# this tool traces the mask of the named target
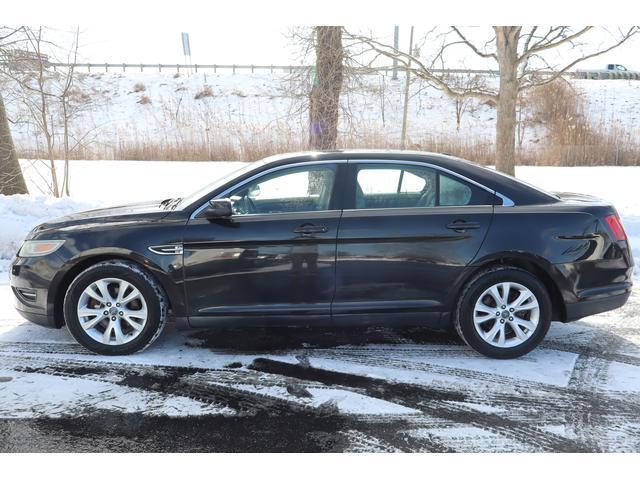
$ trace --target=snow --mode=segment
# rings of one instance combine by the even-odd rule
[[[78,201],[67,197],[59,199],[42,195],[17,195],[8,197],[0,194],[0,284],[5,280],[7,270],[12,259],[19,248],[23,239],[30,230],[47,219],[63,216],[70,213],[89,209],[98,203]]]
[[[0,369],[0,376],[10,380],[0,384],[0,418],[33,418],[35,410],[45,417],[65,417],[88,413],[92,410],[108,409],[124,413],[144,413],[148,415],[190,416],[207,414],[230,415],[235,413],[232,409],[201,402],[180,396],[162,394],[151,392],[145,392],[100,381],[74,378],[68,378],[37,373],[25,373]]]
[[[631,392],[635,394],[640,393],[640,382],[638,381],[640,378],[640,366],[636,365],[631,366],[617,362],[612,362],[608,371],[608,380],[604,387],[613,391]]]
[[[575,323],[551,325],[549,340],[524,358],[505,360],[486,359],[460,343],[441,343],[422,338],[417,342],[391,331],[386,343],[363,342],[360,336],[350,345],[299,346],[277,348],[278,336],[273,338],[274,345],[264,351],[228,345],[223,348],[210,348],[192,332],[179,332],[171,322],[155,344],[143,352],[123,357],[96,356],[77,345],[66,329],[50,330],[22,320],[11,306],[9,286],[0,284],[0,419],[71,418],[80,423],[85,416],[105,411],[157,417],[181,417],[211,415],[238,416],[243,414],[236,399],[277,414],[287,407],[318,415],[342,415],[351,449],[381,450],[401,447],[408,436],[427,445],[433,441],[458,451],[530,451],[542,448],[545,434],[567,439],[575,438],[575,428],[601,451],[637,450],[637,394],[640,390],[638,317],[640,297],[636,292],[624,308]],[[294,375],[265,373],[252,367],[258,357],[289,364],[298,371],[306,365],[332,373],[337,382],[327,384],[320,376],[313,380],[313,369],[306,372],[311,380],[299,380]],[[608,334],[613,341],[607,349],[594,348],[581,363],[576,361],[583,346]],[[575,405],[593,409],[594,423],[586,425],[574,417]],[[624,403],[623,412],[596,407],[609,402]],[[349,386],[349,378],[375,380],[373,388],[362,388],[363,380]],[[368,422],[379,427],[382,435],[357,429]],[[449,392],[460,397],[440,400],[428,391]],[[407,385],[425,389],[424,398],[415,395]],[[620,361],[605,361],[606,354],[619,352]],[[398,444],[388,444],[397,428]],[[295,427],[303,431],[307,426],[303,421]],[[127,377],[142,380],[137,383],[124,381]],[[230,368],[231,363],[241,364],[238,368]],[[340,373],[349,374],[341,382]],[[503,418],[515,425],[502,424]],[[395,385],[403,388],[386,390]]]
[[[267,140],[270,132],[280,129],[292,133],[306,134],[308,118],[303,104],[308,92],[307,80],[281,72],[267,73],[222,73],[202,72],[178,76],[168,73],[130,71],[125,73],[107,72],[81,74],[76,86],[83,93],[72,100],[79,113],[72,120],[73,135],[95,145],[113,145],[130,143],[188,141],[206,142],[217,134],[220,138],[240,140],[246,135]],[[342,102],[350,115],[344,116],[340,130],[359,134],[381,132],[391,136],[399,134],[401,128],[404,84],[402,77],[395,81],[386,76],[368,75],[359,77],[342,91]],[[596,123],[610,124],[623,122],[630,135],[636,135],[640,126],[640,117],[637,106],[640,82],[619,80],[570,80],[576,90],[584,95],[590,119]],[[442,92],[414,79],[411,88],[412,100],[408,125],[409,138],[416,143],[426,136],[435,138],[456,135],[455,103]],[[496,114],[494,108],[474,101],[471,108],[462,118],[460,134],[462,138],[472,138],[491,143],[494,136]],[[10,117],[18,120],[11,130],[18,150],[34,151],[34,140],[42,144],[41,134],[24,118],[24,108],[8,90],[13,87],[9,82],[4,93]],[[535,146],[545,132],[538,126],[531,126],[525,130],[524,145]],[[198,99],[194,97],[208,85],[214,95]],[[143,84],[144,91],[135,92],[135,84]],[[148,104],[139,103],[143,95],[152,101]],[[487,83],[494,86],[496,79],[489,78]]]
[[[538,349],[526,356],[507,362],[496,362],[479,354],[467,355],[468,352],[462,352],[456,347],[451,347],[443,356],[442,347],[431,354],[428,347],[419,349],[420,354],[411,356],[411,360],[417,369],[379,365],[372,371],[369,365],[331,358],[317,358],[312,354],[308,355],[310,363],[313,367],[407,383],[429,385],[435,382],[445,382],[456,381],[451,375],[444,375],[432,366],[441,366],[451,369],[460,369],[469,372],[507,376],[514,379],[559,386],[567,386],[577,356],[576,354],[543,349]],[[359,353],[373,357],[390,355],[386,348],[377,353],[377,348],[373,346]],[[420,366],[429,366],[426,371],[421,371]]]
[[[420,414],[418,410],[406,407],[387,401],[369,397],[355,392],[331,388],[306,388],[309,396],[296,399],[300,404],[317,408],[338,409],[341,413],[363,415],[403,415]],[[246,384],[234,384],[234,388],[244,391],[276,398],[292,400],[292,396],[285,387],[281,386]]]

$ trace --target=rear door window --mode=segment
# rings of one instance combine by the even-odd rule
[[[494,195],[484,189],[463,180],[430,167],[383,163],[381,164],[357,164],[355,202],[355,209],[394,208],[439,207],[482,205],[492,205],[494,201]]]

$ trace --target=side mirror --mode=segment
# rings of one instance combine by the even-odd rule
[[[211,219],[228,218],[232,216],[233,212],[233,207],[231,199],[211,199],[206,209],[203,210],[199,216],[204,218]]]

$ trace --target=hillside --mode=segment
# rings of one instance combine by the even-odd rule
[[[267,74],[195,73],[187,76],[170,73],[110,73],[78,73],[72,95],[72,115],[69,123],[75,158],[118,158],[205,159],[251,159],[272,151],[306,148],[307,128],[306,96],[308,91],[308,78],[280,73]],[[446,150],[466,145],[471,152],[491,149],[495,124],[495,109],[491,106],[473,101],[466,105],[457,131],[455,103],[439,91],[419,81],[413,81],[411,87],[409,114],[409,143],[419,148]],[[404,78],[395,81],[388,77],[372,75],[350,79],[343,91],[340,131],[341,146],[366,147],[396,147],[400,136]],[[623,80],[570,80],[570,86],[585,106],[577,109],[594,131],[616,130],[616,143],[634,141],[640,131],[640,82]],[[8,83],[4,88],[15,143],[21,156],[32,157],[44,156],[46,141],[25,104],[26,95]],[[545,142],[550,126],[533,111],[535,106],[525,103],[522,108],[520,149],[537,147]],[[53,100],[50,108],[54,125],[55,148],[59,152],[62,142],[58,106]],[[49,83],[54,90],[57,81],[54,75]]]

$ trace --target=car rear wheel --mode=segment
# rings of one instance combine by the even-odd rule
[[[167,301],[164,291],[152,276],[133,263],[115,260],[99,263],[85,270],[77,276],[68,288],[64,301],[65,321],[70,332],[79,343],[95,353],[107,355],[123,355],[146,349],[160,334],[166,321],[167,313]]]
[[[493,358],[515,358],[530,352],[542,341],[550,326],[552,310],[550,298],[543,283],[529,272],[513,267],[497,267],[480,273],[473,278],[466,287],[459,301],[454,323],[457,332],[466,343],[480,353]]]

